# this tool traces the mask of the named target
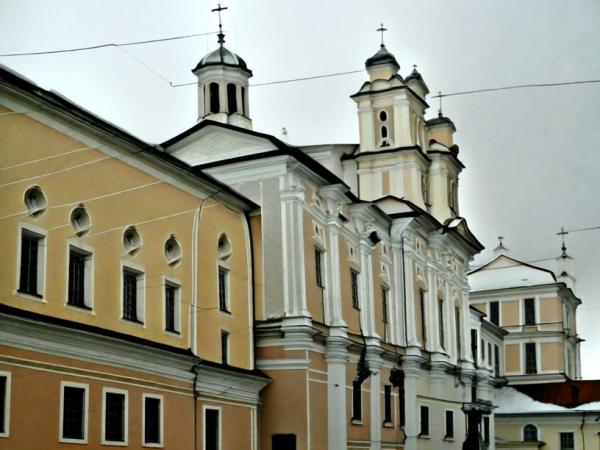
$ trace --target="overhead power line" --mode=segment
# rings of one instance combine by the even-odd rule
[[[494,88],[488,88],[476,90],[465,91],[445,94],[441,93],[431,97],[433,98],[437,98],[455,96],[473,94],[478,93],[498,91],[515,89],[530,88],[552,87],[556,86],[571,85],[583,84],[600,83],[600,79],[594,79],[592,80],[571,81],[567,82],[548,83],[530,84],[516,85]]]
[[[83,51],[109,47],[118,47],[129,46],[176,40],[185,39],[194,37],[205,36],[216,34],[216,32],[207,32],[203,33],[200,33],[162,38],[139,41],[120,43],[108,43],[91,46],[56,50],[31,52],[0,54],[0,57],[31,56],[51,54],[65,53]]]

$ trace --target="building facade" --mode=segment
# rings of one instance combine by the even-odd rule
[[[258,448],[257,431],[259,392],[270,380],[254,366],[252,256],[249,216],[257,206],[223,185],[98,118],[56,94],[43,89],[4,68],[0,72],[0,249],[3,259],[0,277],[0,383],[3,405],[0,445],[3,449],[94,448],[113,446],[183,448]],[[237,433],[223,432],[234,427]]]

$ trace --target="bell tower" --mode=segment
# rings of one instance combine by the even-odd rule
[[[252,71],[248,68],[245,61],[239,56],[229,50],[224,46],[225,36],[222,30],[221,12],[228,8],[219,6],[211,11],[219,13],[219,26],[218,41],[219,47],[202,58],[192,71],[198,80],[198,122],[202,120],[207,119],[229,124],[245,128],[252,129],[252,124],[249,113],[248,94],[249,79],[252,75]]]

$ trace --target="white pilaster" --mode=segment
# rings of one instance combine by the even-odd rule
[[[381,375],[380,375],[382,364],[380,353],[383,350],[379,348],[375,349],[368,349],[367,358],[369,368],[372,372],[370,379],[370,405],[371,447],[370,445],[371,450],[381,450],[381,429],[382,425],[381,412]]]
[[[328,443],[327,450],[347,450],[347,428],[346,401],[346,366],[348,359],[348,351],[347,353],[348,340],[340,337],[329,336],[327,339],[325,356],[327,363],[327,393]]]

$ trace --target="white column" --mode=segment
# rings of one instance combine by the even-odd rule
[[[362,300],[361,311],[361,323],[365,336],[376,336],[374,325],[373,302],[372,268],[371,263],[371,250],[372,252],[371,241],[366,237],[361,237],[359,244],[359,248],[361,272],[359,281],[360,297]]]
[[[371,450],[381,450],[381,429],[382,425],[381,412],[381,374],[382,360],[380,355],[381,349],[377,348],[375,351],[371,350],[368,351],[367,358],[369,368],[372,372],[370,379],[370,419],[371,431],[370,429]]]
[[[282,190],[281,194],[282,208],[283,260],[284,286],[284,303],[286,315],[311,317],[307,307],[305,280],[303,219],[303,210],[301,204],[304,192],[301,188],[293,186],[287,190]]]
[[[347,348],[348,342],[345,338],[331,336],[327,338],[325,358],[327,362],[327,394],[328,442],[328,450],[347,450],[347,422],[348,420],[346,412],[346,367],[348,359],[348,355]]]
[[[405,248],[403,265],[402,272],[405,277],[406,291],[401,294],[406,296],[405,302],[406,304],[406,316],[408,339],[408,346],[419,346],[423,344],[418,341],[415,327],[416,321],[415,307],[414,288],[413,263],[411,255],[407,253]],[[421,319],[426,321],[426,316]],[[423,340],[424,342],[426,340],[424,335]]]
[[[339,235],[342,228],[341,221],[336,213],[329,215],[327,225],[329,233],[329,245],[327,251],[329,271],[329,276],[327,280],[328,300],[330,316],[330,325],[335,326],[347,326],[343,319],[342,306],[341,279],[339,245]]]
[[[224,113],[228,113],[227,91],[227,83],[223,82],[219,82],[219,99],[220,105],[219,112]]]
[[[417,450],[418,446],[419,422],[420,412],[417,399],[418,389],[418,382],[421,372],[418,367],[419,363],[418,360],[413,361],[405,358],[402,365],[404,373],[405,401],[405,425],[404,430],[406,437],[404,450]]]

